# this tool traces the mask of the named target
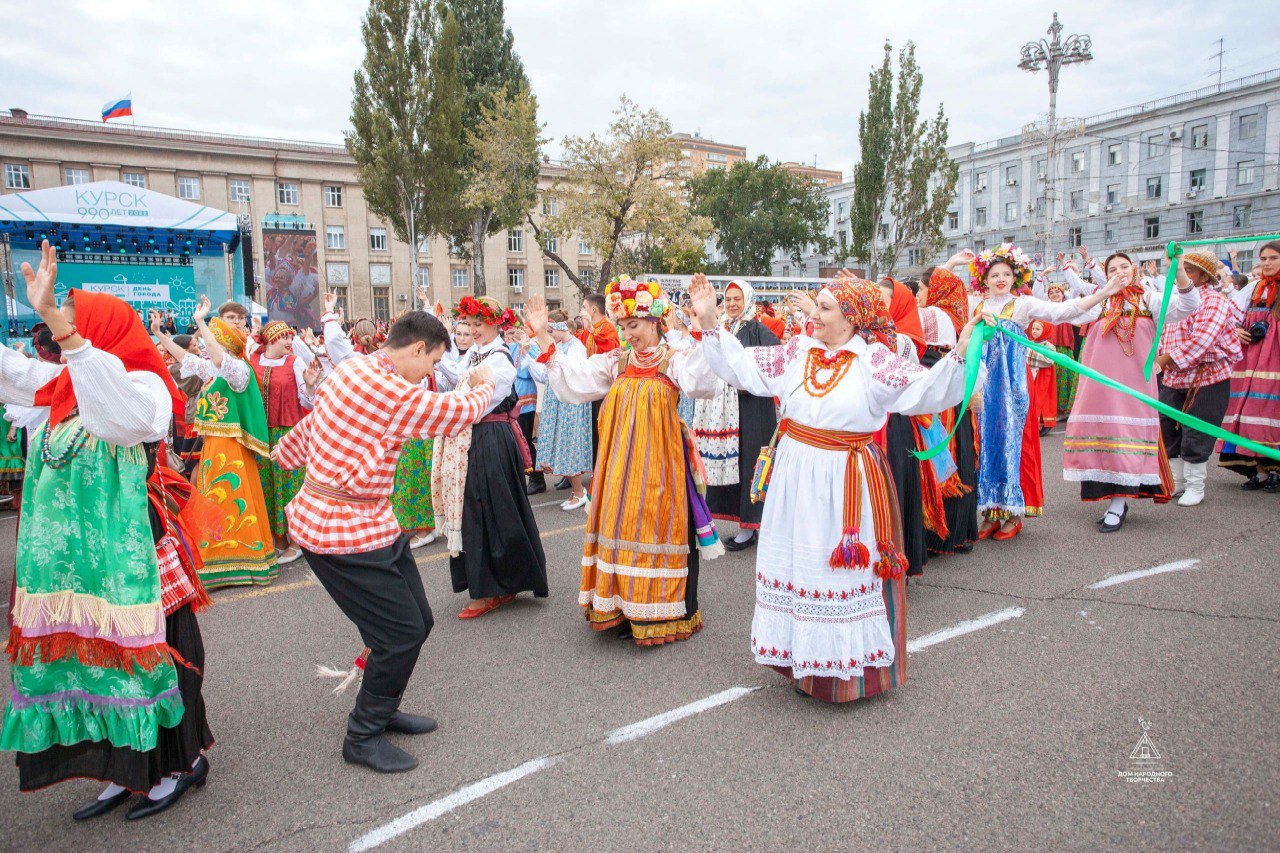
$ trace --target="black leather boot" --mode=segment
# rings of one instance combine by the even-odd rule
[[[397,710],[392,717],[387,726],[387,731],[412,735],[425,734],[435,731],[438,727],[437,721],[430,717],[413,714]]]
[[[418,763],[415,758],[386,739],[385,732],[398,707],[400,699],[375,696],[362,688],[356,698],[355,706],[349,716],[348,727],[342,750],[344,760],[350,763],[363,765],[381,773],[405,772],[414,769]]]

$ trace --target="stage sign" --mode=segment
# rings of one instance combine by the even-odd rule
[[[315,231],[280,230],[263,230],[263,249],[266,289],[264,302],[267,308],[269,320],[280,320],[294,327],[309,327],[319,331],[321,311],[320,281],[317,269],[317,247]]]
[[[188,324],[197,299],[194,268],[189,266],[152,266],[59,262],[56,294],[61,298],[70,289],[79,289],[91,292],[111,294],[130,304],[146,322],[149,310],[172,311],[177,326],[184,330]]]

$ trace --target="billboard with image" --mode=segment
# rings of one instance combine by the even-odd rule
[[[260,295],[268,311],[268,320],[281,320],[297,328],[308,327],[318,330],[320,326],[321,307],[320,280],[317,267],[317,244],[315,231],[307,230],[263,230],[263,255],[265,268],[264,293]]]

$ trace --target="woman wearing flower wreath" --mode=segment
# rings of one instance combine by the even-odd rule
[[[979,539],[1009,540],[1021,533],[1023,517],[1043,514],[1043,499],[1039,428],[1030,406],[1027,347],[998,334],[989,341],[982,355],[987,372],[979,421],[980,454],[978,484],[978,509],[985,517],[979,529]],[[969,265],[975,313],[989,322],[1023,335],[1031,321],[1066,322],[1097,306],[1124,285],[1120,278],[1091,295],[1057,303],[1014,293],[1017,288],[1029,286],[1035,274],[1027,255],[1010,243],[974,256]]]
[[[466,296],[453,313],[458,322],[470,325],[475,342],[464,359],[450,353],[437,365],[436,382],[442,390],[467,387],[469,372],[484,364],[492,374],[495,385],[492,399],[479,422],[457,435],[442,439],[438,462],[433,471],[432,497],[438,508],[436,516],[445,520],[454,592],[468,592],[474,601],[457,615],[464,620],[479,617],[514,599],[522,591],[543,599],[548,593],[545,557],[538,528],[526,493],[525,474],[533,462],[518,420],[518,396],[515,391],[516,365],[500,333],[521,321],[510,308],[503,310],[493,298]]]
[[[1173,491],[1173,479],[1162,439],[1159,414],[1129,396],[1086,377],[1080,377],[1064,443],[1063,468],[1065,480],[1080,483],[1082,501],[1108,501],[1107,508],[1098,523],[1100,532],[1118,531],[1126,521],[1129,500],[1150,499],[1157,503],[1168,503]],[[1155,344],[1156,328],[1154,316],[1159,314],[1163,293],[1142,283],[1139,267],[1124,253],[1114,253],[1102,264],[1112,293],[1102,302],[1062,319],[1077,326],[1094,322],[1081,353],[1080,363],[1154,399],[1160,395],[1155,372],[1148,381],[1143,375],[1146,356]],[[1166,322],[1174,324],[1193,314],[1199,305],[1199,294],[1184,275],[1170,303]]]
[[[814,302],[796,292],[791,304],[812,306],[813,337],[796,336],[786,345],[744,349],[734,336],[718,330],[704,334],[702,349],[708,364],[723,380],[759,396],[778,396],[784,414],[767,487],[756,565],[756,604],[752,628],[752,649],[756,662],[794,679],[798,691],[829,702],[845,702],[885,692],[905,681],[905,570],[898,506],[886,457],[873,437],[891,414],[935,414],[961,402],[965,383],[964,355],[976,318],[965,326],[953,352],[929,370],[896,355],[896,337],[879,286],[843,275],[827,283]],[[714,327],[715,295],[704,279],[696,276],[690,290],[698,317],[709,327]]]
[[[676,413],[681,389],[695,399],[707,399],[717,391],[715,378],[702,359],[700,346],[677,351],[663,340],[663,321],[674,308],[657,283],[638,283],[625,276],[610,281],[605,290],[606,316],[618,323],[629,349],[584,357],[577,350],[557,347],[548,333],[545,301],[532,296],[526,306],[526,322],[542,350],[539,360],[546,364],[550,388],[563,401],[580,404],[602,399],[597,455],[583,556],[579,602],[593,631],[618,628],[618,636],[646,647],[687,639],[703,627],[697,594],[699,556],[709,559],[724,553],[704,498],[705,473],[691,435]]]

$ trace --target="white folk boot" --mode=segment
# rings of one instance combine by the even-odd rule
[[[1199,505],[1203,501],[1205,494],[1205,483],[1207,472],[1207,462],[1205,463],[1185,463],[1185,490],[1178,502],[1179,506],[1187,507]]]
[[[1185,478],[1186,464],[1181,457],[1170,459],[1169,462],[1173,479],[1173,488],[1172,497],[1177,498],[1181,496],[1184,492],[1186,484]]]

